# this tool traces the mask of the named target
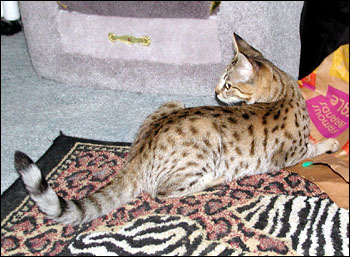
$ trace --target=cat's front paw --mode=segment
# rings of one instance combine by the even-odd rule
[[[333,139],[335,138],[330,138],[325,141],[325,152],[328,153],[332,153],[336,152],[340,149],[340,145],[338,141],[339,140]]]

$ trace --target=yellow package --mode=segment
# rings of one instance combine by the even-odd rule
[[[298,81],[303,95],[305,99],[311,122],[311,131],[310,138],[315,143],[327,138],[335,138],[340,142],[341,150],[334,154],[318,156],[310,160],[315,164],[309,168],[305,168],[300,164],[290,168],[290,170],[295,171],[307,179],[313,182],[329,195],[331,199],[341,207],[349,208],[349,106],[349,43],[340,47],[334,52],[324,59],[318,68],[306,77]]]

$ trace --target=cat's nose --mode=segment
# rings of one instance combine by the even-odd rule
[[[220,85],[216,86],[215,91],[215,92],[216,97],[219,93],[220,95],[220,90],[219,86]]]

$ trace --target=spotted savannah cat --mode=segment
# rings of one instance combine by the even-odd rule
[[[182,197],[245,176],[274,171],[296,164],[305,158],[309,158],[328,152],[335,152],[340,148],[336,139],[329,139],[314,145],[309,140],[309,118],[304,99],[299,90],[297,82],[263,57],[263,55],[234,33],[233,42],[235,54],[216,87],[215,92],[218,99],[227,104],[226,106],[206,106],[187,108],[180,102],[174,101],[165,104],[148,116],[140,128],[124,167],[109,184],[88,197],[74,201],[67,201],[57,195],[45,180],[40,171],[30,158],[20,152],[15,152],[15,166],[32,198],[43,212],[50,218],[65,224],[78,224],[86,222],[108,213],[133,199],[141,192],[147,192],[153,197]],[[240,106],[231,104],[243,102]]]

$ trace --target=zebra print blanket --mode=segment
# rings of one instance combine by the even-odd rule
[[[323,255],[348,255],[348,212],[340,209],[327,199],[320,200],[316,198],[299,196],[281,196],[260,196],[252,199],[244,204],[228,208],[231,217],[235,222],[234,226],[229,220],[222,217],[215,220],[216,225],[213,229],[218,231],[214,240],[210,239],[210,234],[206,233],[206,229],[199,221],[180,215],[160,214],[154,213],[140,217],[124,224],[114,231],[92,232],[78,236],[70,245],[67,253],[74,254],[85,254],[94,253],[98,255],[106,255],[110,254],[121,255],[181,255],[187,256],[226,255],[233,255],[278,254],[282,255],[289,254],[318,256]]]
[[[184,198],[163,200],[150,198],[148,194],[140,194],[135,200],[107,215],[80,226],[63,226],[45,218],[22,189],[22,184],[15,185],[2,195],[1,255],[159,255],[313,255],[349,255],[349,211],[338,207],[313,184],[303,179],[299,175],[283,170],[267,174],[248,177]],[[110,181],[121,167],[129,149],[129,144],[101,142],[74,138],[61,135],[55,141],[53,145],[37,163],[46,171],[48,181],[62,197],[76,199],[93,192]]]

